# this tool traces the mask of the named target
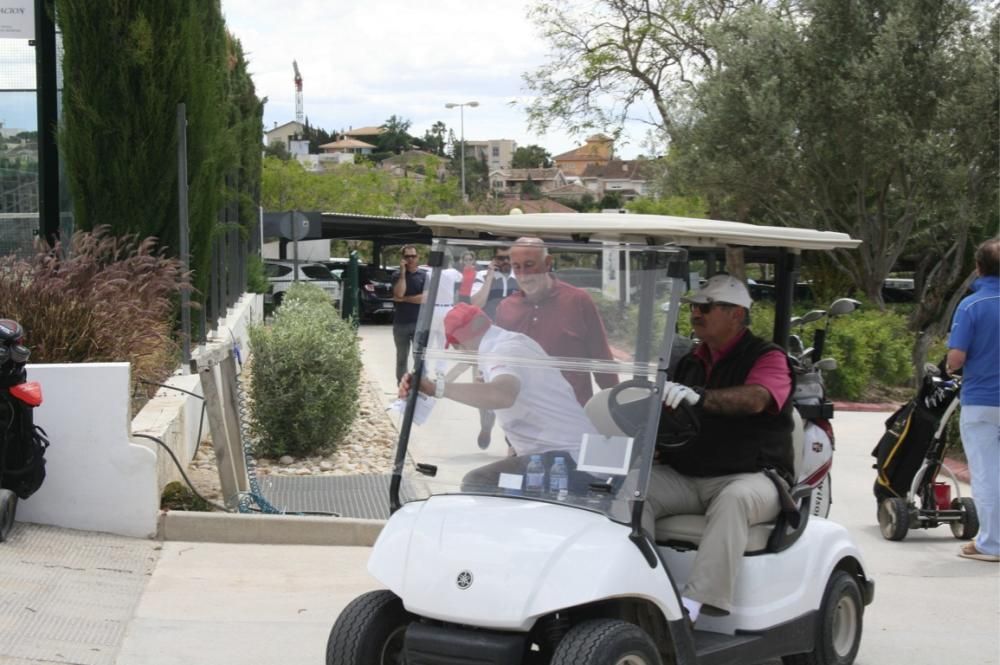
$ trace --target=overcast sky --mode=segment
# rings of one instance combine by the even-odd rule
[[[529,132],[522,104],[529,98],[520,75],[545,62],[546,50],[526,16],[527,0],[421,0],[221,0],[229,30],[241,40],[259,96],[268,98],[264,114],[266,128],[295,119],[293,59],[297,61],[303,78],[304,110],[311,124],[330,131],[381,124],[393,113],[413,122],[409,133],[419,137],[438,119],[459,134],[459,109],[444,109],[445,102],[479,101],[480,107],[464,109],[466,140],[509,138],[521,146],[537,143],[557,155],[583,142],[557,129],[542,137]],[[630,146],[618,145],[618,154],[629,158],[640,152],[637,136]]]

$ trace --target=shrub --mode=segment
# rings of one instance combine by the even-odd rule
[[[78,232],[73,235],[66,258],[61,258],[63,247],[39,252],[30,260],[9,256],[0,258],[0,316],[16,319],[25,327],[32,362],[55,363],[72,363],[126,361],[131,363],[133,385],[142,377],[157,381],[168,375],[178,363],[177,347],[172,337],[177,294],[189,286],[179,261],[155,251],[156,243],[152,237],[140,242],[133,234],[117,238],[109,234],[108,227],[100,227],[92,232]]]
[[[256,441],[256,453],[273,458],[286,454],[302,456],[333,451],[352,423],[357,413],[359,376],[361,367],[360,352],[354,329],[338,315],[326,294],[314,285],[300,284],[292,287],[269,325],[250,328],[250,341],[254,356],[250,387],[252,405],[250,422]]]
[[[265,270],[263,261],[257,254],[250,254],[247,260],[247,291],[253,293],[266,293],[270,285]],[[276,145],[283,145],[281,142]]]
[[[883,312],[872,310],[856,312],[846,317],[834,321],[827,339],[825,356],[834,357],[838,363],[838,369],[825,375],[828,393],[833,397],[848,399],[860,399],[874,386],[904,386],[910,381],[912,373],[910,354],[913,343],[913,335],[908,330],[905,316],[889,311]]]

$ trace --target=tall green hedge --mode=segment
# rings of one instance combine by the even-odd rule
[[[212,235],[226,197],[256,198],[259,191],[262,104],[255,94],[239,43],[226,32],[219,0],[56,0],[56,18],[63,37],[64,94],[60,152],[71,188],[76,228],[87,230],[106,223],[117,236],[132,232],[140,237],[155,236],[175,255],[178,251],[177,104],[186,103],[187,123],[191,263],[196,287],[206,291]],[[227,175],[236,191],[227,192]]]

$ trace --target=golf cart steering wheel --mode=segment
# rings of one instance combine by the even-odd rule
[[[634,436],[640,431],[646,420],[650,399],[658,399],[658,395],[654,394],[654,384],[647,379],[630,379],[622,382],[613,387],[608,394],[608,408],[612,419],[619,428],[629,436]],[[689,444],[700,431],[700,419],[694,409],[686,402],[682,402],[677,410],[664,410],[660,418],[661,424],[656,443],[658,449],[676,450]],[[620,400],[622,393],[629,389],[639,389],[649,392],[646,396],[626,402]]]

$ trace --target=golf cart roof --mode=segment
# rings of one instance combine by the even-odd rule
[[[800,228],[766,226],[724,221],[657,215],[593,213],[536,213],[501,215],[430,215],[416,223],[432,229],[435,236],[454,237],[473,237],[481,232],[500,237],[537,236],[548,238],[585,239],[679,245],[690,247],[723,247],[727,246],[780,247],[796,250],[814,250],[851,249],[862,243],[843,233]]]

